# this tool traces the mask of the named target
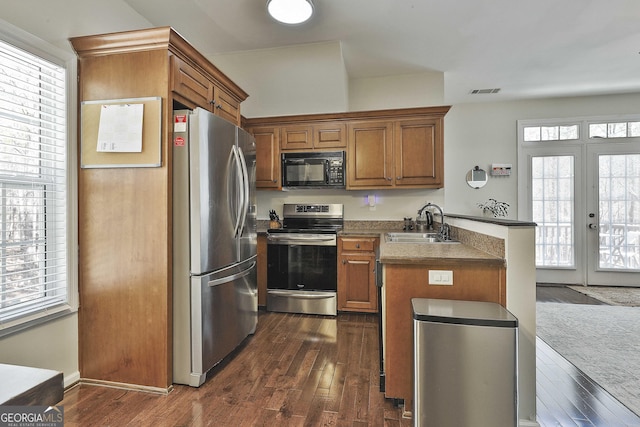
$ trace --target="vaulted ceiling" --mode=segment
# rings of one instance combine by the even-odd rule
[[[61,3],[44,0],[25,0],[15,3],[15,8],[25,8],[24,12],[6,11],[20,20],[31,22],[36,35],[46,38],[56,30],[54,23],[61,23],[68,36],[138,28],[171,25],[205,55],[210,55],[338,40],[341,44],[346,68],[350,78],[372,77],[437,71],[444,73],[445,101],[451,103],[479,100],[506,99],[640,92],[640,1],[636,0],[353,0],[315,0],[316,13],[310,22],[299,26],[282,26],[266,14],[266,0],[70,0]],[[499,88],[499,94],[470,95],[470,91]],[[38,9],[38,16],[26,15]],[[116,18],[120,28],[113,29]]]

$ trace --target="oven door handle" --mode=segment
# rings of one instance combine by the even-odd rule
[[[282,245],[301,245],[313,243],[321,243],[325,244],[329,242],[335,242],[336,238],[333,236],[317,238],[306,238],[292,237],[268,236],[268,243]]]
[[[335,292],[310,292],[298,291],[276,290],[268,290],[268,293],[277,296],[287,297],[299,299],[324,299],[333,298],[336,296]]]

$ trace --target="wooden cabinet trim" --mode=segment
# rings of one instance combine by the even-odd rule
[[[397,109],[348,112],[338,113],[316,114],[282,116],[246,118],[247,126],[276,125],[280,125],[293,124],[301,122],[310,122],[319,124],[325,122],[369,120],[393,120],[417,118],[443,118],[452,106],[438,106],[436,107],[428,107]]]
[[[97,56],[127,53],[146,50],[168,50],[204,73],[209,75],[213,81],[217,82],[220,86],[226,87],[237,97],[240,102],[247,98],[248,94],[227,76],[216,67],[204,56],[171,27],[158,27],[146,29],[70,38],[70,42],[79,57]]]

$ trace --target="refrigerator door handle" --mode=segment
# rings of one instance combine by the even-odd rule
[[[239,278],[244,277],[250,274],[252,269],[256,266],[256,261],[253,261],[249,266],[249,267],[235,274],[221,278],[212,280],[208,282],[208,286],[211,287],[217,286],[226,283],[231,282]]]
[[[243,201],[241,207],[241,217],[239,235],[243,234],[246,223],[247,210],[249,209],[249,199],[250,195],[249,182],[249,178],[248,169],[244,157],[243,151],[241,147],[237,147],[238,157],[241,166],[242,176],[242,180],[241,184],[243,187]]]
[[[236,169],[236,181],[239,185],[240,198],[240,206],[239,208],[240,212],[236,212],[237,217],[236,222],[234,229],[234,236],[237,238],[240,234],[242,223],[243,216],[242,213],[242,207],[244,204],[245,195],[244,194],[244,186],[240,184],[242,184],[242,169],[241,164],[239,158],[240,158],[237,147],[234,145],[232,148],[232,152],[234,157],[237,168]]]

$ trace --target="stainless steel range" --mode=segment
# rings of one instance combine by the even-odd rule
[[[343,204],[284,204],[283,209],[283,227],[279,229],[269,229],[267,240],[268,244],[267,251],[268,266],[267,273],[267,311],[273,311],[310,314],[337,315],[337,232],[343,228]]]

